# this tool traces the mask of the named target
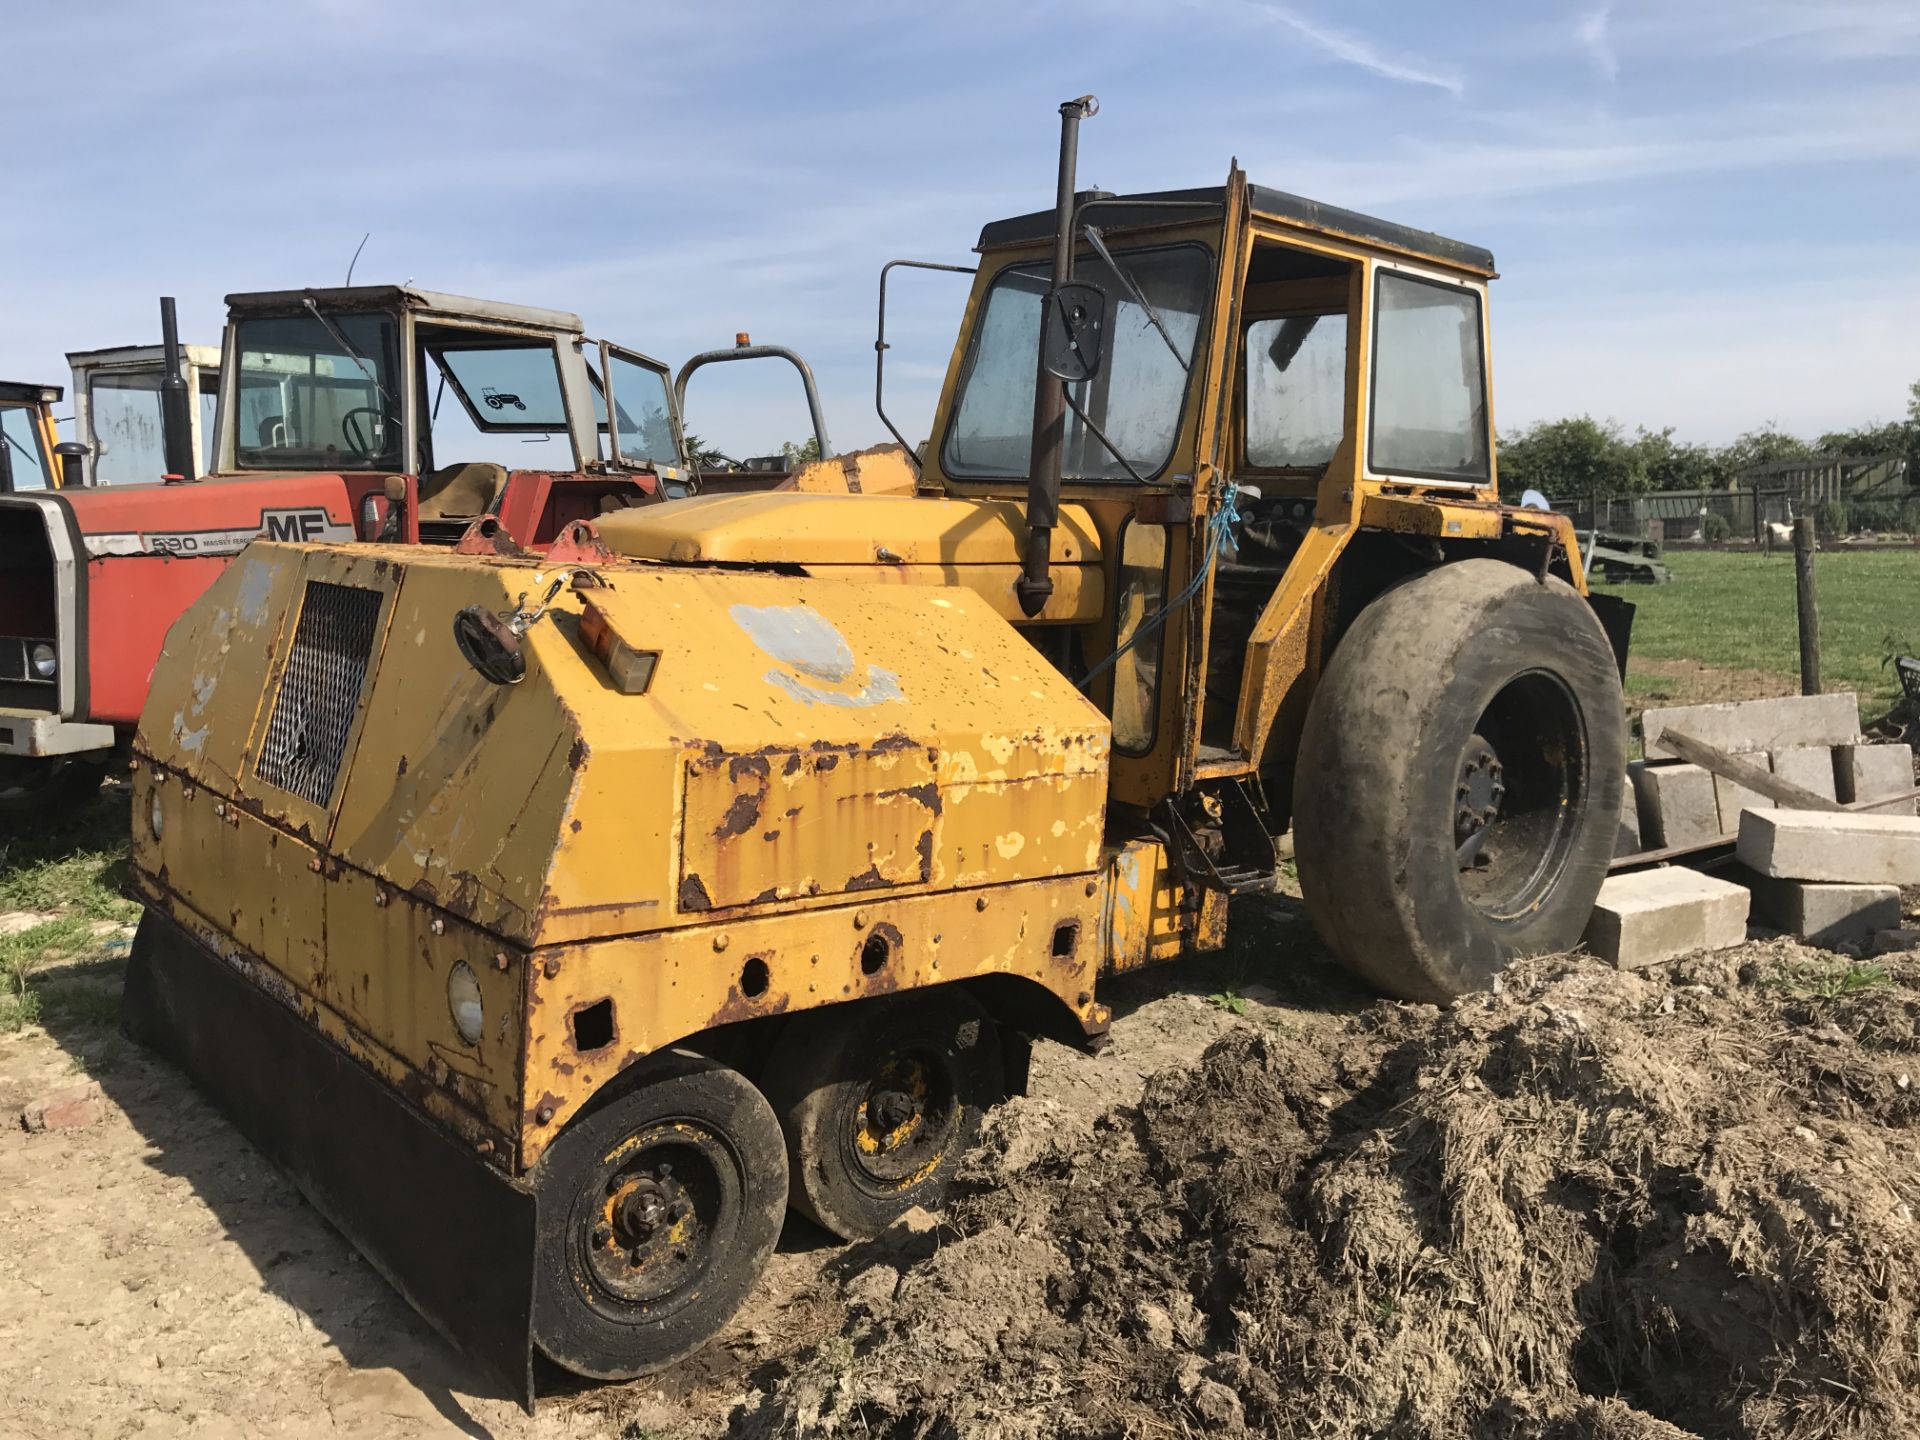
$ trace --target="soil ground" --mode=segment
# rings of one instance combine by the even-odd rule
[[[1042,1044],[1028,1095],[999,1111],[942,1223],[846,1248],[796,1219],[752,1304],[716,1343],[669,1374],[628,1385],[561,1387],[532,1419],[485,1385],[178,1075],[120,1037],[112,1022],[127,932],[109,925],[33,978],[50,1002],[0,1045],[0,1437],[262,1435],[640,1437],[797,1434],[1055,1436],[1214,1433],[1448,1436],[1789,1436],[1920,1433],[1920,1266],[1913,1074],[1920,1073],[1920,953],[1874,960],[1769,941],[1632,977],[1577,959],[1530,963],[1501,992],[1446,1012],[1376,1001],[1328,958],[1291,897],[1239,900],[1227,953],[1116,983],[1111,1044],[1093,1057]],[[96,1123],[29,1134],[17,1117],[33,1099],[90,1081],[102,1092]]]

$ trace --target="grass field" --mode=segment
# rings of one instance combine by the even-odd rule
[[[1794,567],[1791,553],[1756,554],[1672,551],[1665,556],[1675,578],[1668,585],[1610,587],[1609,591],[1637,604],[1627,689],[1632,704],[1740,698],[1739,690],[1792,693],[1798,689],[1798,648]],[[1865,720],[1884,712],[1896,693],[1896,680],[1883,659],[1891,650],[1920,654],[1920,547],[1902,551],[1822,552],[1815,561],[1820,604],[1823,689],[1858,691]],[[1704,679],[1673,662],[1693,662],[1711,669]],[[1726,676],[1723,688],[1711,684],[1712,672],[1747,672]]]

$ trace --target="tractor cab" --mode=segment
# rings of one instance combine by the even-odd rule
[[[124,486],[159,482],[170,472],[165,443],[164,397],[169,369],[166,345],[133,345],[67,353],[71,373],[75,432],[81,445],[81,483],[87,486]],[[211,453],[218,388],[219,347],[181,343],[175,361],[185,387],[190,465],[186,478],[197,478],[211,469]]]
[[[635,350],[586,337],[576,314],[393,286],[231,294],[213,468],[223,477],[317,471],[340,475],[354,497],[360,537],[454,542],[475,519],[492,514],[518,543],[543,547],[570,522],[699,489],[700,475],[690,466],[680,416],[686,375],[703,363],[779,355],[799,367],[815,420],[815,444],[826,449],[811,373],[799,358],[780,348],[742,346],[692,359],[677,386],[665,365]],[[757,476],[762,488],[785,477]]]
[[[1022,500],[1031,527],[1020,594],[1029,632],[1113,719],[1115,800],[1147,807],[1210,782],[1267,781],[1268,829],[1284,830],[1297,739],[1320,658],[1367,599],[1443,557],[1490,554],[1579,582],[1579,557],[1545,515],[1499,507],[1489,390],[1486,291],[1495,267],[1486,249],[1248,183],[1236,166],[1223,186],[1121,196],[1079,191],[1051,210],[987,224],[954,367],[925,451],[919,488],[946,496]],[[1042,533],[1083,519],[1099,537],[1108,603],[1098,622],[1074,627],[1055,598]]]
[[[61,387],[17,382],[0,382],[0,494],[59,488],[63,478],[56,466],[56,433],[51,407],[63,397]]]
[[[354,495],[362,535],[452,541],[476,518],[495,513],[521,543],[543,544],[569,522],[639,501],[682,493],[688,476],[666,367],[631,350],[586,339],[579,317],[565,312],[462,298],[403,287],[367,287],[231,295],[214,457],[216,474],[234,477],[321,471],[340,475]],[[393,497],[404,520],[389,525],[389,489],[411,492]],[[509,493],[509,476],[524,473],[531,482]]]

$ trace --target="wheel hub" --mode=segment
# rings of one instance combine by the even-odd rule
[[[1504,769],[1497,754],[1484,738],[1475,733],[1470,738],[1463,754],[1456,784],[1454,833],[1457,855],[1463,869],[1483,862],[1482,852],[1488,829],[1500,817],[1502,800],[1506,792]]]
[[[693,1136],[677,1135],[654,1146],[639,1146],[603,1171],[603,1182],[586,1233],[585,1263],[599,1287],[615,1299],[630,1303],[655,1301],[692,1283],[708,1265],[716,1196],[711,1159]]]

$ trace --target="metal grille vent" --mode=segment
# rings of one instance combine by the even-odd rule
[[[301,614],[255,772],[258,777],[325,809],[329,805],[369,665],[382,598],[380,591],[309,580],[306,586]]]

